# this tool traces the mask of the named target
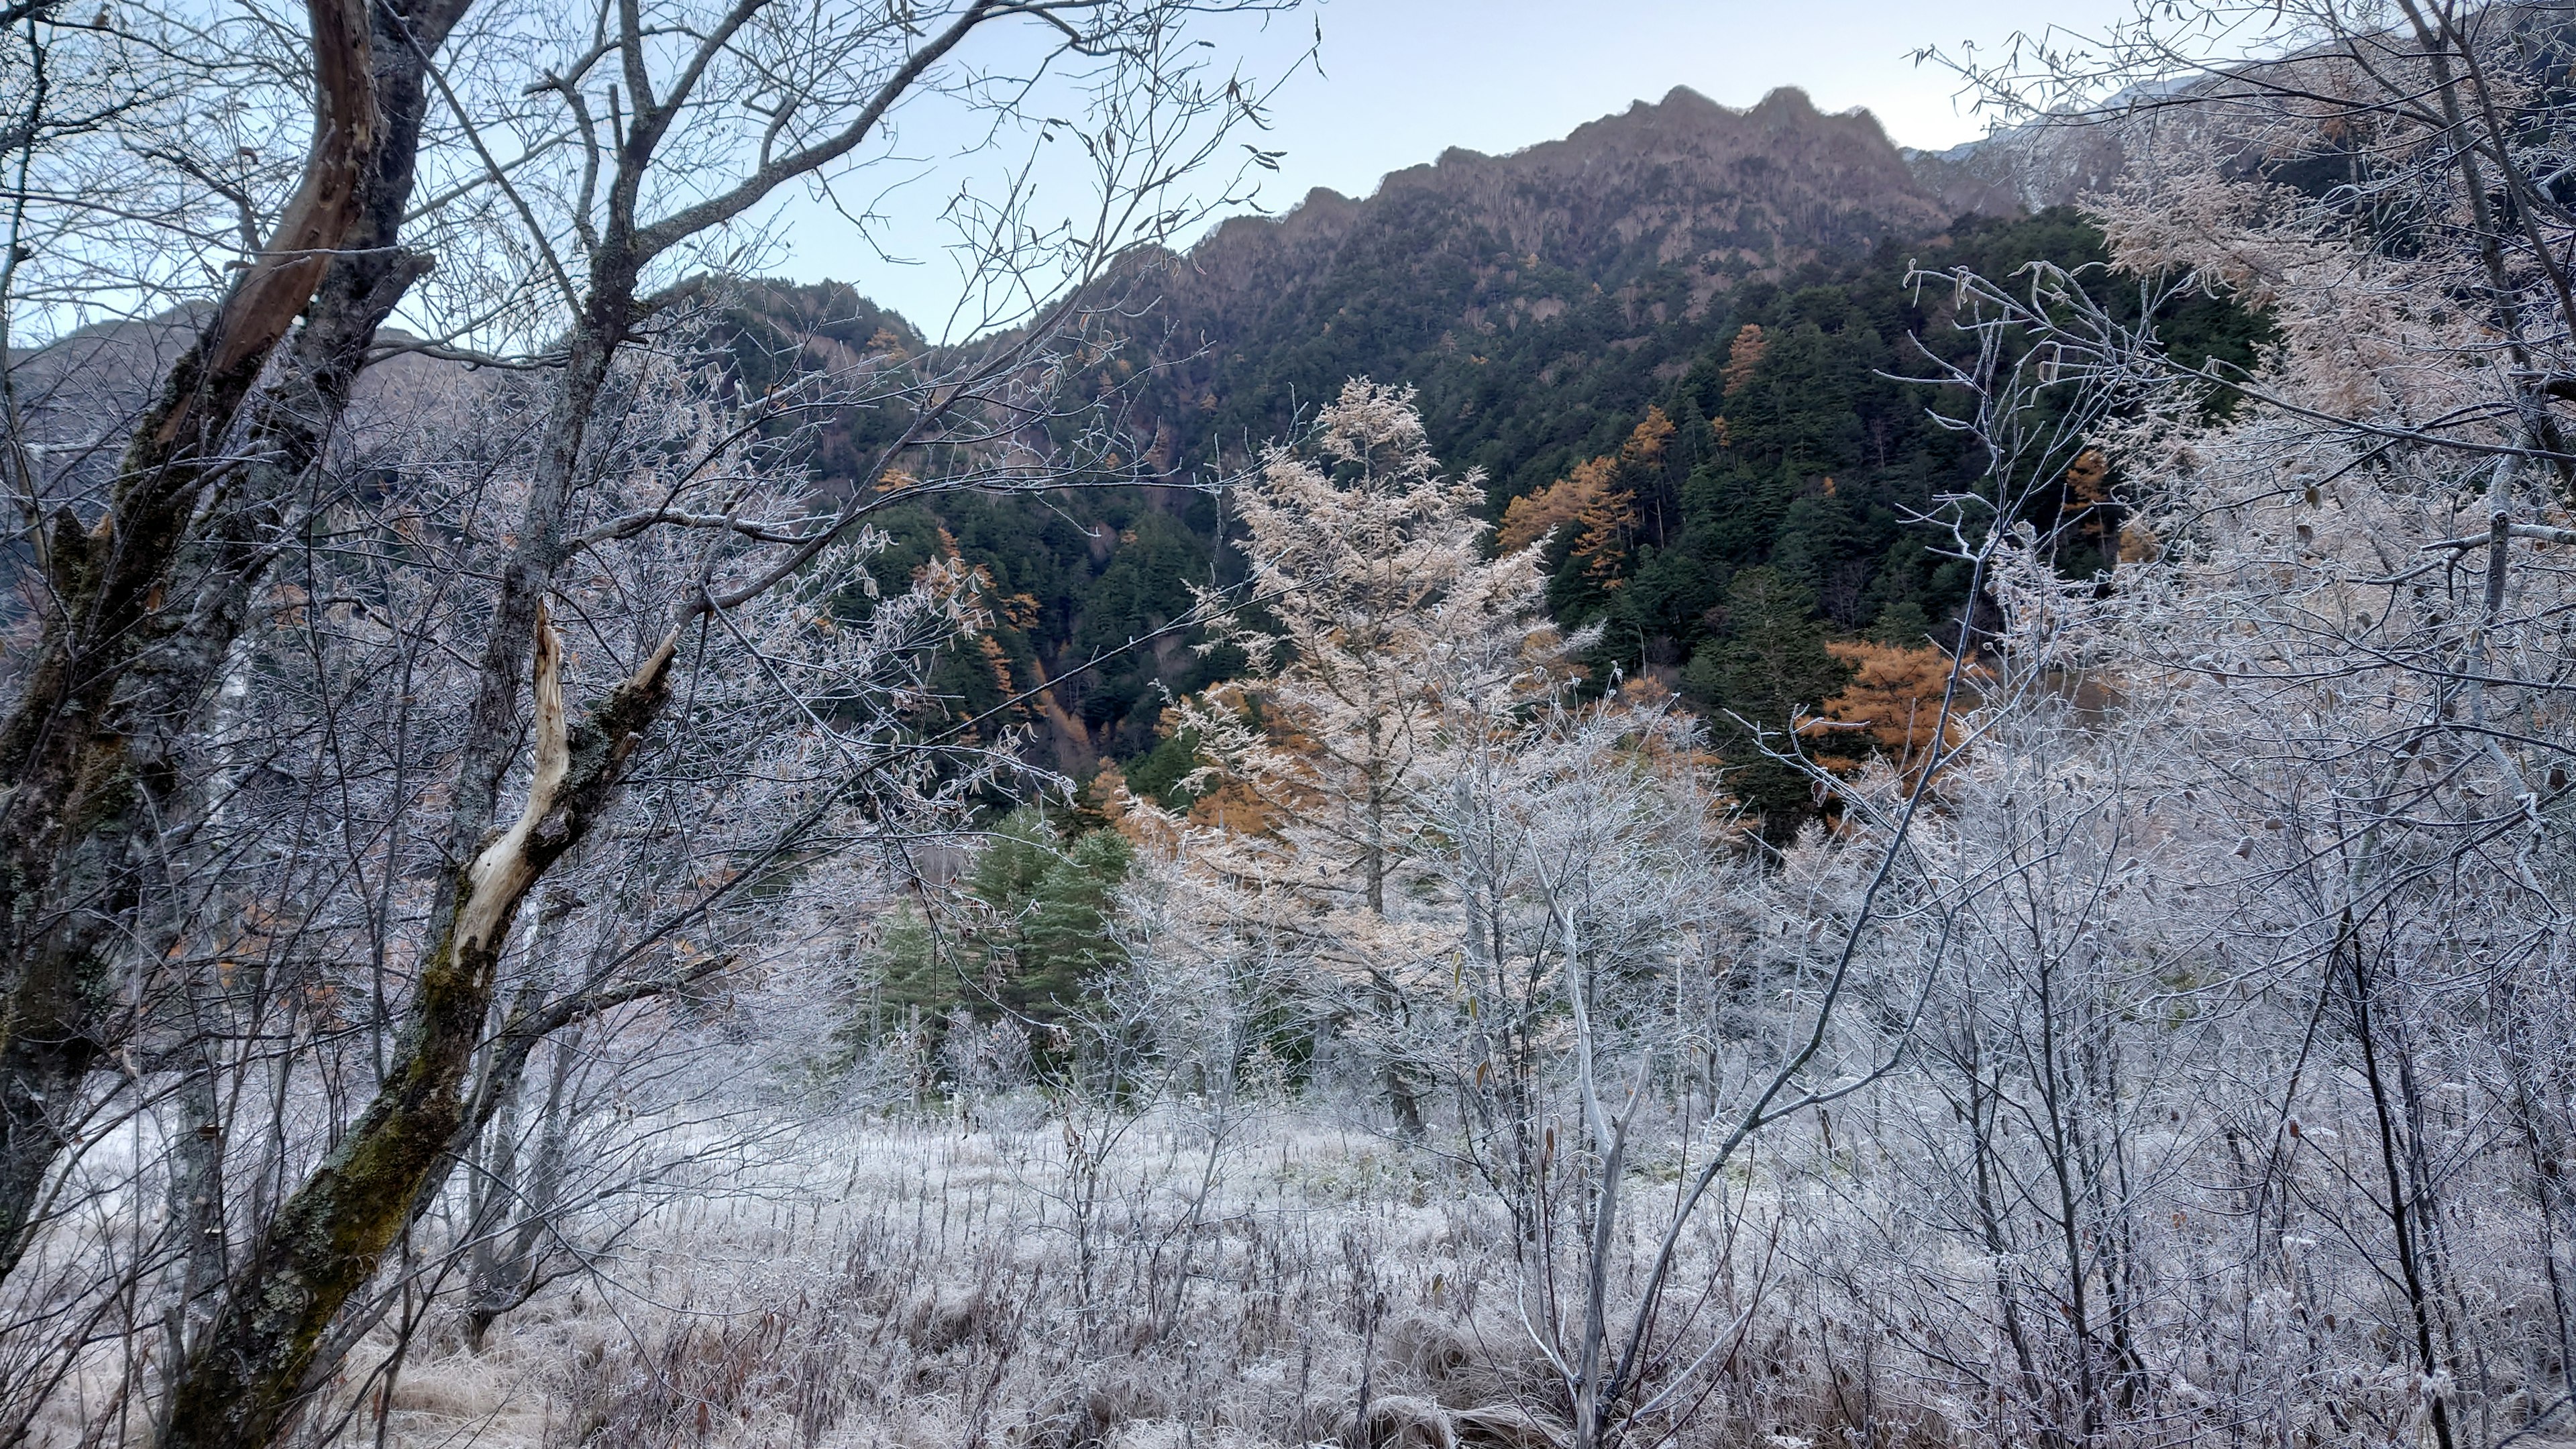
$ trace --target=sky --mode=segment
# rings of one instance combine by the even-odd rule
[[[1996,49],[2016,31],[2037,32],[2055,23],[2085,32],[2131,10],[2127,0],[1695,0],[1601,0],[1575,5],[1528,0],[1324,0],[1311,12],[1323,22],[1322,76],[1308,75],[1280,96],[1277,124],[1285,180],[1300,197],[1309,184],[1364,194],[1384,172],[1431,159],[1450,145],[1497,154],[1561,136],[1583,122],[1685,85],[1725,105],[1747,107],[1778,86],[1800,86],[1827,113],[1867,107],[1900,145],[1937,149],[1982,135],[1983,122],[1953,104],[1958,82],[1947,70],[1911,58],[1923,47]]]
[[[1746,107],[1779,86],[1799,86],[1826,112],[1868,108],[1898,144],[1936,150],[1982,135],[1986,123],[1954,98],[1960,82],[1940,65],[1914,61],[1921,48],[2000,50],[2016,32],[2038,33],[2054,25],[2085,35],[2132,11],[2129,0],[1621,0],[1312,0],[1303,11],[1260,30],[1245,25],[1216,37],[1256,76],[1277,76],[1322,32],[1319,65],[1296,74],[1275,95],[1265,148],[1280,152],[1277,173],[1262,175],[1258,209],[1283,212],[1317,185],[1364,197],[1385,173],[1432,160],[1452,145],[1496,155],[1562,136],[1584,122],[1687,86],[1727,106]],[[878,246],[860,245],[850,225],[820,206],[791,206],[776,270],[799,279],[843,279],[938,335],[958,293],[957,269],[943,258],[930,213],[954,184],[942,168],[972,167],[972,159],[922,165],[920,179],[882,204],[887,220]],[[914,149],[925,157],[940,146],[934,135]]]

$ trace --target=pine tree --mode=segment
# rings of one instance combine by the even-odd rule
[[[1037,1023],[1054,1022],[1076,1006],[1120,955],[1113,933],[1116,890],[1129,873],[1134,848],[1114,830],[1092,829],[1066,840],[1041,810],[1023,806],[993,826],[964,881],[959,910],[942,912],[936,921],[909,903],[900,906],[863,962],[866,997],[852,1005],[852,1033],[863,1038],[900,1028],[915,1012],[924,1021],[943,1021],[961,1010],[976,1018],[1011,1017]]]
[[[1766,566],[1739,572],[1730,588],[1723,633],[1697,651],[1684,675],[1685,688],[1711,715],[1719,749],[1729,762],[1729,787],[1762,817],[1765,837],[1784,842],[1815,810],[1812,781],[1805,773],[1765,753],[1766,736],[1787,732],[1801,709],[1810,711],[1845,688],[1853,671],[1828,648],[1829,630],[1814,617],[1814,595]]]

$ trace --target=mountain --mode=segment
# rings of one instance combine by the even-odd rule
[[[1415,384],[1445,459],[1487,470],[1499,500],[1541,485],[1599,439],[1658,380],[1676,376],[1726,313],[1726,297],[1747,281],[1785,276],[1801,264],[1937,234],[1958,212],[1913,170],[1867,112],[1822,115],[1802,92],[1783,88],[1746,111],[1723,107],[1685,88],[1583,126],[1565,138],[1499,157],[1452,149],[1435,162],[1391,174],[1363,201],[1319,189],[1283,217],[1230,220],[1183,256],[1163,259],[1149,281],[1158,305],[1141,337],[1170,369],[1146,397],[1162,449],[1176,462],[1233,458],[1291,425],[1297,409],[1361,374]]]
[[[2112,128],[2034,123],[2005,130],[1937,152],[1909,149],[1903,153],[1914,177],[1959,212],[2002,216],[2072,205],[2115,184],[2129,161],[2121,139]]]
[[[1917,256],[2003,264],[2089,246],[2071,222],[2018,232],[1963,213],[2017,211],[2011,173],[1965,154],[1909,158],[1864,111],[1829,116],[1789,88],[1739,111],[1682,89],[1503,157],[1457,150],[1391,175],[1365,199],[1319,190],[1281,217],[1230,220],[1185,253],[1143,256],[1123,275],[1125,319],[1092,384],[1126,411],[1147,459],[1181,482],[1240,465],[1354,375],[1415,385],[1435,449],[1453,469],[1485,472],[1495,518],[1588,467],[1634,508],[1611,552],[1560,538],[1559,613],[1617,623],[1615,661],[1675,678],[1710,638],[1738,571],[1785,562],[1791,598],[1823,628],[1859,630],[1908,603],[1935,617],[1958,601],[1891,537],[1895,514],[1954,467],[1914,446],[1921,404],[1870,379],[1924,315],[1901,295],[1904,266]],[[951,497],[885,509],[881,583],[898,584],[934,553],[953,551],[988,574],[996,622],[986,651],[950,661],[941,683],[968,716],[1034,690],[1017,719],[1036,733],[1041,757],[1072,771],[1154,751],[1163,698],[1221,679],[1237,662],[1174,637],[1122,651],[1189,609],[1192,589],[1235,570],[1215,500],[1188,488],[1082,491],[1052,499]],[[735,372],[747,389],[889,343],[920,351],[914,329],[842,284],[753,283],[705,293],[724,313]],[[895,418],[864,411],[823,432],[812,459],[827,485],[850,487]],[[1779,345],[1745,398],[1739,335],[1748,320],[1779,334]],[[1912,470],[1861,486],[1855,438]],[[1648,468],[1631,455],[1648,423],[1674,429]],[[1753,410],[1773,396],[1796,417],[1767,430]]]
[[[1454,469],[1484,471],[1496,515],[1592,458],[1617,453],[1648,408],[1729,344],[1741,295],[1835,274],[1878,256],[1890,267],[1943,240],[1961,213],[2002,194],[1911,163],[1867,113],[1821,114],[1802,92],[1783,88],[1743,111],[1682,89],[1504,157],[1459,150],[1391,175],[1361,200],[1318,189],[1282,217],[1232,219],[1185,253],[1146,256],[1123,276],[1129,317],[1095,384],[1117,393],[1151,461],[1181,480],[1240,465],[1353,375],[1415,385],[1436,450]],[[994,596],[1010,600],[988,659],[958,666],[947,683],[971,713],[1046,680],[1025,714],[1045,753],[1070,770],[1153,749],[1162,696],[1220,678],[1229,661],[1195,655],[1178,638],[1086,671],[1084,661],[1165,624],[1188,607],[1190,584],[1225,577],[1233,567],[1211,499],[1183,489],[1080,494],[1041,508],[1020,500],[957,500],[890,520],[898,540],[887,567],[905,568],[949,545],[993,575]],[[1670,455],[1684,476],[1706,449],[1692,436]]]

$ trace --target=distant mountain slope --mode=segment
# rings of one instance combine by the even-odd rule
[[[1119,392],[1151,461],[1184,479],[1240,464],[1354,375],[1415,385],[1438,453],[1455,469],[1483,468],[1496,510],[1622,444],[1644,410],[1734,334],[1734,297],[1861,261],[1938,246],[1957,218],[1959,197],[1998,197],[1918,172],[1865,112],[1822,115],[1800,91],[1782,90],[1741,111],[1681,88],[1556,140],[1497,158],[1459,150],[1390,176],[1364,200],[1320,190],[1282,217],[1230,220],[1184,255],[1150,256],[1124,277],[1131,319],[1094,385]],[[1025,713],[1045,752],[1068,769],[1152,748],[1163,689],[1192,689],[1225,665],[1178,647],[1126,654],[1104,669],[1077,672],[1096,653],[1159,627],[1188,607],[1188,584],[1232,571],[1214,510],[1200,493],[1145,491],[1070,495],[1043,509],[1023,500],[952,500],[895,520],[900,567],[949,546],[990,573],[1005,609],[986,660],[954,670],[948,684],[971,711],[1037,681],[1052,681]]]
[[[1740,112],[1679,88],[1664,98],[1585,125],[1566,138],[1497,158],[1460,150],[1390,176],[1364,201],[1319,189],[1283,218],[1231,220],[1153,279],[1160,302],[1136,338],[1171,367],[1149,395],[1161,446],[1175,463],[1232,456],[1287,427],[1297,409],[1359,374],[1418,385],[1438,446],[1458,466],[1485,466],[1501,498],[1544,484],[1703,346],[1732,289],[1750,279],[1777,279],[1803,263],[1939,233],[1955,212],[1864,112],[1825,116],[1800,91],[1785,89]]]
[[[1960,209],[1937,175],[1919,174],[1865,112],[1825,116],[1795,89],[1737,111],[1683,89],[1505,157],[1457,151],[1390,176],[1364,200],[1318,190],[1282,218],[1231,220],[1186,253],[1149,256],[1124,276],[1132,318],[1097,384],[1124,392],[1150,459],[1181,478],[1243,460],[1354,375],[1415,384],[1439,454],[1454,468],[1486,470],[1498,519],[1507,503],[1620,446],[1645,410],[1733,335],[1737,294],[1882,253],[1936,245]],[[938,551],[952,550],[990,575],[997,622],[988,651],[953,662],[942,682],[969,715],[1043,684],[1022,713],[1046,757],[1070,769],[1151,749],[1164,689],[1191,690],[1228,666],[1173,639],[1084,673],[1084,662],[1163,625],[1189,607],[1189,587],[1234,568],[1208,497],[1179,490],[1110,490],[1048,500],[948,498],[879,515],[896,540],[881,569],[893,583]],[[884,341],[918,351],[914,330],[843,284],[755,283],[713,290],[740,383],[758,391],[787,369],[841,362]],[[858,409],[820,437],[813,461],[828,487],[866,487],[865,461],[899,419]]]

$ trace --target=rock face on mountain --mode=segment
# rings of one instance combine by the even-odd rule
[[[1703,347],[1727,293],[1748,280],[1784,277],[1806,262],[1937,236],[1959,210],[1914,170],[1868,113],[1821,114],[1801,91],[1782,89],[1742,111],[1679,88],[1553,141],[1500,157],[1452,149],[1433,163],[1393,173],[1365,200],[1318,189],[1283,217],[1233,219],[1181,257],[1164,257],[1134,290],[1154,305],[1130,345],[1168,368],[1147,401],[1172,459],[1204,462],[1280,431],[1300,408],[1358,374],[1415,383],[1446,455],[1488,468],[1501,492],[1518,491],[1560,463],[1605,411],[1628,412],[1645,385]],[[1530,389],[1548,393],[1546,427],[1526,428]]]
[[[1732,281],[1826,252],[1865,249],[1882,239],[1936,232],[1952,215],[1865,111],[1825,116],[1797,89],[1776,90],[1750,110],[1730,110],[1684,87],[1586,125],[1565,138],[1499,157],[1453,148],[1434,162],[1389,174],[1364,202],[1319,189],[1284,218],[1231,220],[1190,252],[1175,289],[1182,298],[1209,303],[1308,287],[1390,242],[1429,261],[1451,258],[1513,270],[1519,258],[1613,289],[1676,267],[1693,280],[1699,300]]]
[[[2033,123],[1938,152],[1908,150],[1904,155],[1916,179],[1956,212],[1999,216],[2075,204],[2116,184],[2128,161],[2121,134],[2114,125]]]

